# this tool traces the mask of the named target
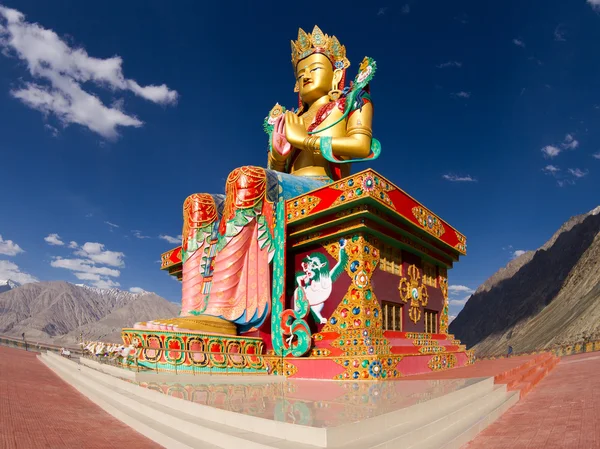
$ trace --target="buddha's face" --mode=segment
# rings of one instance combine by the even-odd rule
[[[300,96],[303,102],[309,104],[326,95],[332,89],[332,85],[334,81],[338,82],[341,77],[341,70],[334,71],[332,64],[326,56],[317,53],[309,56],[298,63],[296,70],[296,77]]]

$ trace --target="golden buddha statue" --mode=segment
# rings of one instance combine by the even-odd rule
[[[292,60],[296,81],[295,91],[299,93],[299,109],[287,111],[277,103],[263,123],[269,138],[268,168],[247,166],[236,169],[228,176],[225,195],[195,194],[186,199],[183,210],[184,220],[182,250],[183,271],[182,278],[182,310],[179,318],[136,324],[138,328],[199,331],[226,334],[245,333],[261,327],[271,311],[272,299],[279,301],[284,291],[284,282],[281,269],[284,265],[285,215],[285,201],[348,175],[351,162],[376,159],[380,151],[379,142],[372,138],[373,107],[370,100],[368,84],[375,72],[375,62],[369,58],[364,59],[353,85],[345,87],[346,71],[350,65],[344,48],[334,36],[327,36],[316,26],[309,35],[300,28],[297,41],[292,41]]]

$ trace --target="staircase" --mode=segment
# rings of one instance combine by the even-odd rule
[[[520,392],[520,398],[524,397],[559,363],[560,359],[550,353],[544,353],[535,357],[531,360],[521,365],[497,375],[494,378],[495,384],[502,384],[506,385],[508,391],[514,391],[516,390]]]
[[[461,388],[444,395],[363,420],[329,428],[300,425],[242,414],[172,397],[146,388],[48,352],[38,356],[50,369],[107,412],[157,443],[169,448],[286,449],[344,448],[353,449],[382,448],[413,449],[457,449],[472,439],[519,400],[518,391],[507,391],[507,385],[514,380],[506,377],[506,384],[494,384],[493,377],[472,379]],[[529,377],[522,377],[519,383],[530,382]],[[316,403],[308,401],[304,403],[309,407]],[[412,381],[404,381],[409,388]],[[516,379],[519,373],[514,373]]]

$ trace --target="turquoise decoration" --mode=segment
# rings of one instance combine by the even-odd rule
[[[328,136],[325,136],[320,138],[319,142],[320,146],[320,150],[323,157],[329,162],[340,164],[347,163],[363,162],[369,160],[373,160],[378,158],[381,152],[381,144],[377,139],[373,138],[371,140],[371,156],[364,158],[360,158],[348,160],[339,159],[333,155],[332,146],[332,137]]]

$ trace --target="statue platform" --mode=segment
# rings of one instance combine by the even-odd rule
[[[286,261],[283,312],[272,305],[271,315],[259,329],[236,336],[210,332],[182,331],[165,327],[153,330],[123,329],[123,338],[127,345],[136,339],[141,343],[137,362],[161,371],[244,373],[264,372],[298,378],[353,380],[383,380],[468,365],[473,362],[473,354],[448,333],[448,295],[447,270],[466,253],[466,240],[464,236],[413,198],[373,170],[368,169],[287,201],[285,209],[286,236],[285,249]],[[341,276],[335,279],[325,300],[317,311],[311,306],[312,316],[294,317],[295,289],[304,263],[317,255],[330,266],[343,264]],[[294,345],[293,320],[304,322],[309,327],[312,341],[308,352],[301,357],[283,356],[274,343],[276,338],[286,338],[282,346]],[[182,280],[181,246],[163,254],[161,269]],[[308,296],[320,287],[309,284],[303,287]],[[278,329],[272,323],[281,323],[282,331],[276,336]]]

